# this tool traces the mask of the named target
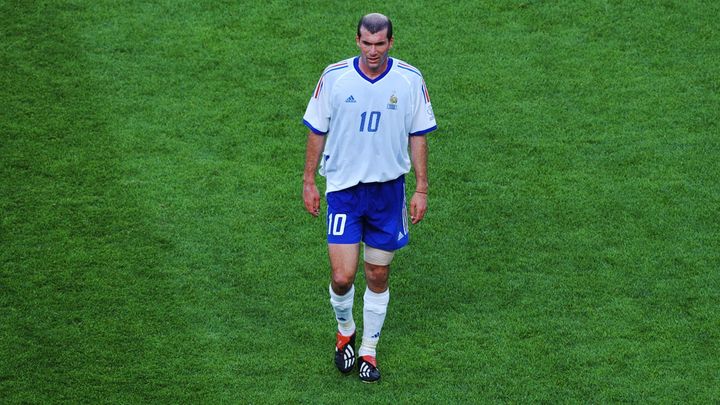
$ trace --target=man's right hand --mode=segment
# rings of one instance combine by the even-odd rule
[[[306,210],[313,216],[318,217],[319,216],[320,200],[320,196],[317,187],[315,183],[309,183],[303,182],[303,197]]]

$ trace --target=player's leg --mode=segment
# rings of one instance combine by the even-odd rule
[[[362,344],[358,353],[359,356],[376,356],[376,348],[386,316],[390,293],[389,294],[388,282],[390,269],[389,260],[385,261],[386,265],[380,265],[369,262],[366,253],[366,260],[364,263],[364,269],[367,286],[364,296],[364,305],[363,309],[364,321]],[[378,249],[371,248],[366,246],[365,250],[379,251]],[[387,252],[381,251],[387,254],[391,258],[392,252]]]
[[[364,295],[363,324],[363,334],[361,347],[358,352],[359,359],[360,378],[365,382],[374,382],[380,379],[380,373],[377,367],[376,356],[376,349],[386,315],[390,296],[389,283],[390,265],[394,256],[394,252],[407,244],[408,240],[408,232],[405,202],[404,177],[400,177],[396,180],[375,185],[372,191],[372,198],[364,226],[364,233],[363,238],[365,245],[364,265],[367,288]]]
[[[339,244],[329,243],[328,248],[331,266],[331,288],[337,295],[345,295],[353,286],[357,270],[359,258],[359,243],[349,244]]]
[[[364,267],[367,286],[364,296],[363,315],[363,333],[361,346],[358,352],[359,361],[359,376],[365,382],[374,382],[380,379],[380,372],[377,367],[376,356],[376,349],[387,312],[390,294],[388,284],[390,265],[394,253],[365,246],[365,256]]]
[[[364,269],[366,281],[368,289],[375,293],[381,293],[388,290],[389,284],[389,280],[390,268],[389,264],[395,252],[389,252],[367,246],[365,248]],[[375,264],[379,262],[374,258],[368,258],[368,251],[377,252],[381,252],[385,257],[383,262],[388,263],[385,265]]]
[[[330,301],[333,308],[338,326],[338,331],[336,335],[335,356],[335,363],[338,370],[344,373],[350,372],[355,364],[355,331],[356,327],[353,316],[354,288],[354,281],[358,263],[359,244],[328,244],[331,267]]]
[[[354,281],[358,264],[359,244],[328,244],[331,267],[331,283],[330,288],[331,304],[334,310],[338,324],[338,330],[342,336],[352,336],[355,332],[355,324],[352,313],[354,298]]]
[[[359,356],[376,356],[376,348],[384,322],[390,297],[388,283],[390,268],[389,264],[392,259],[393,252],[388,252],[366,246],[365,249],[366,252],[364,265],[365,275],[367,286],[364,296],[363,318],[364,322],[362,344],[358,353]],[[382,264],[376,264],[380,261],[371,262],[376,258],[368,258],[368,251],[384,253]]]
[[[333,308],[338,326],[335,349],[335,364],[339,371],[346,373],[352,370],[355,364],[355,323],[353,318],[354,282],[359,260],[359,245],[361,230],[361,224],[352,204],[353,198],[353,190],[329,193],[327,197],[328,205],[328,250],[331,264],[330,301]]]

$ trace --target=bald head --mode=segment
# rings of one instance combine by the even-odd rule
[[[387,40],[392,39],[392,23],[388,17],[382,14],[376,13],[372,13],[366,15],[361,18],[358,24],[357,31],[357,36],[360,37],[360,29],[363,27],[372,34],[379,32],[387,28]]]

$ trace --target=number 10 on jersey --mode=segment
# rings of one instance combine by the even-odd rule
[[[368,132],[375,132],[378,130],[379,122],[381,116],[381,112],[377,111],[371,111],[368,117],[368,113],[366,112],[361,113],[360,132],[364,132],[366,128]],[[366,126],[366,120],[367,122],[367,129]]]

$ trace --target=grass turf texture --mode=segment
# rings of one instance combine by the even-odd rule
[[[7,402],[403,402],[710,402],[720,397],[720,314],[720,187],[718,3],[707,1],[595,1],[583,2],[380,2],[365,6],[342,2],[159,2],[0,1],[0,210],[0,391]],[[357,17],[375,9],[393,17],[397,42],[392,54],[424,70],[440,128],[430,136],[430,210],[424,223],[413,228],[411,246],[396,257],[391,284],[393,296],[378,352],[384,381],[373,387],[337,373],[332,366],[333,322],[327,295],[328,274],[323,223],[304,213],[299,192],[306,130],[299,121],[321,70],[328,64],[357,53],[353,39]],[[357,294],[356,319],[361,325],[361,294]]]

